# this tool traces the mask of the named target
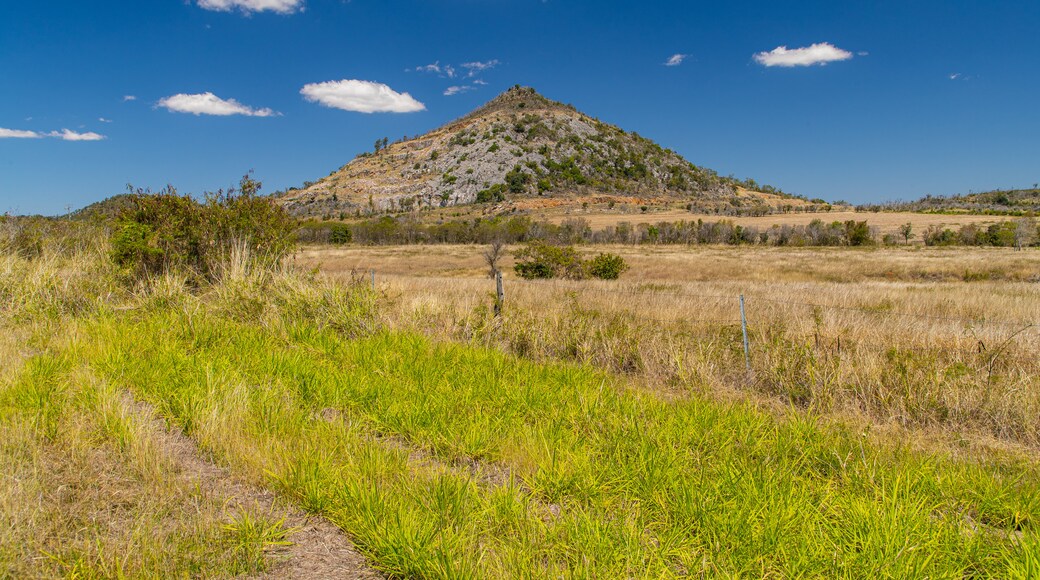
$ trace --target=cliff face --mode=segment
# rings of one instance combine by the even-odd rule
[[[556,198],[588,194],[647,198],[664,197],[699,201],[722,200],[736,194],[735,184],[710,170],[694,166],[679,155],[637,135],[586,116],[569,106],[548,100],[530,88],[514,87],[465,117],[419,137],[390,144],[376,153],[362,155],[333,173],[303,189],[291,190],[278,199],[290,213],[304,217],[343,215],[355,216],[479,203],[509,204],[531,198]]]

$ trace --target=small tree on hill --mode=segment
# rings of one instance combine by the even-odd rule
[[[900,235],[904,238],[905,243],[908,245],[910,240],[915,237],[913,230],[912,223],[908,222],[909,223],[904,224],[899,227],[899,231]]]

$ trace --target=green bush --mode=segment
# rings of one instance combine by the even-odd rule
[[[585,261],[572,246],[551,245],[541,241],[532,241],[514,254],[516,260],[515,271],[523,279],[539,279],[563,278],[578,280],[592,277],[608,280],[616,280],[629,266],[621,256],[608,253],[598,255],[591,260]]]
[[[549,278],[557,278],[580,279],[587,277],[586,266],[584,261],[573,247],[552,245],[539,241],[535,241],[528,244],[514,254],[516,261],[514,269],[519,276],[526,279]]]
[[[630,267],[621,256],[609,253],[603,253],[598,255],[588,262],[587,272],[593,277],[606,280],[614,280],[619,278],[621,274]]]
[[[241,181],[238,189],[207,194],[203,202],[178,194],[171,186],[155,195],[139,190],[132,193],[130,206],[121,212],[112,235],[112,256],[115,262],[133,277],[138,279],[170,270],[182,271],[198,281],[213,280],[216,263],[235,244],[244,244],[259,265],[273,265],[291,250],[295,242],[295,221],[280,207],[258,194],[261,184],[246,175]]]
[[[521,193],[525,192],[532,179],[531,175],[522,171],[522,169],[517,164],[511,171],[506,174],[505,179],[511,193]]]
[[[500,202],[505,200],[505,193],[508,187],[504,184],[495,184],[487,189],[479,191],[476,198],[476,202],[479,203]]]
[[[329,229],[329,243],[340,245],[350,243],[353,237],[352,231],[346,224],[332,224]]]

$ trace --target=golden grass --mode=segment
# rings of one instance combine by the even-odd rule
[[[1040,271],[1040,253],[995,249],[890,248],[873,250],[706,247],[693,248],[612,246],[604,249],[624,255],[633,267],[619,282],[524,282],[506,272],[506,317],[496,321],[488,314],[495,285],[487,278],[478,246],[306,248],[296,264],[343,277],[374,269],[378,286],[391,300],[388,324],[413,328],[444,338],[485,341],[533,357],[570,358],[645,377],[658,387],[767,395],[822,410],[865,417],[878,424],[930,428],[937,427],[1033,446],[1040,445],[1040,393],[1037,388],[1040,366],[1040,289],[1034,281]],[[740,341],[738,295],[746,296],[754,373],[747,378]]]
[[[636,265],[622,282],[522,282],[510,277],[503,317],[490,314],[492,284],[482,273],[478,246],[441,247],[306,249],[295,262],[298,270],[326,269],[335,277],[255,268],[248,256],[232,251],[215,285],[191,291],[172,273],[128,290],[117,284],[98,254],[0,262],[0,294],[13,298],[0,313],[0,328],[17,331],[0,342],[0,423],[0,576],[227,576],[261,571],[268,563],[267,547],[285,537],[284,527],[267,513],[200,487],[161,446],[162,424],[137,413],[125,393],[140,397],[208,453],[254,484],[272,486],[348,531],[380,568],[405,576],[658,576],[685,571],[758,575],[923,575],[925,570],[1029,575],[1037,567],[1035,450],[1040,449],[1040,394],[1034,329],[1013,333],[1039,313],[1035,282],[1036,253],[987,250],[807,250],[613,247]],[[935,432],[967,450],[993,454],[964,461],[904,452],[905,442]],[[739,292],[748,296],[753,373],[745,373],[736,306]],[[990,281],[966,281],[957,273],[967,265],[990,267]],[[579,361],[575,364],[534,364],[495,352],[499,348],[533,359]],[[716,397],[773,404],[773,416]],[[377,268],[378,298],[355,271]],[[916,550],[903,559],[890,557],[910,542]],[[878,443],[878,429],[897,444]]]

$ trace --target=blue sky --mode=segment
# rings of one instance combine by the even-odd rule
[[[269,192],[323,177],[381,138],[420,134],[468,112],[514,84],[532,85],[541,93],[676,150],[697,164],[813,197],[861,202],[1024,186],[1040,182],[1040,1],[1008,1],[744,2],[540,0],[200,0],[42,1],[2,0],[0,12],[0,212],[55,214],[125,191],[126,183],[157,189],[167,184],[194,193],[230,186],[250,168]]]

